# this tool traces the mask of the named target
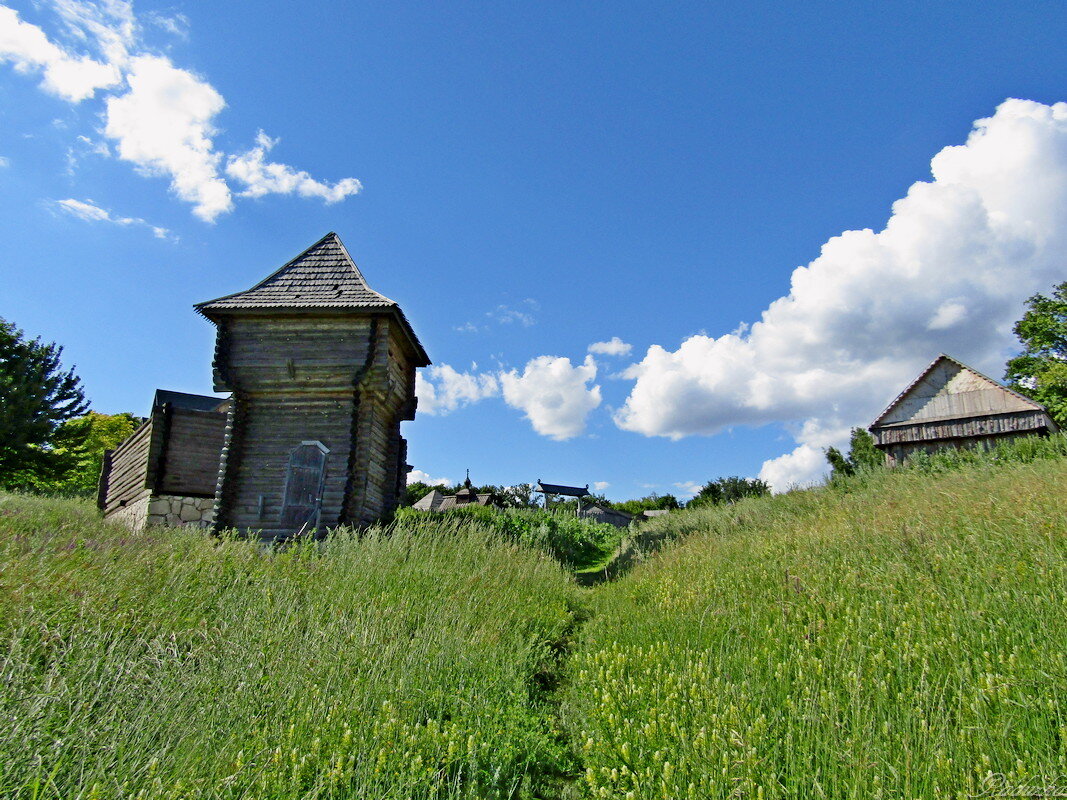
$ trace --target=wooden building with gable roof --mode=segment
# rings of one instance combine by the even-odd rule
[[[368,524],[394,509],[406,483],[406,443],[400,435],[400,422],[415,418],[415,369],[431,363],[399,305],[370,288],[338,236],[332,232],[251,288],[194,306],[218,327],[213,369],[215,390],[232,392],[224,444],[218,466],[214,506],[215,528],[234,528],[274,540],[342,524]]]
[[[899,465],[915,452],[934,452],[941,449],[991,445],[1001,441],[1027,435],[1043,435],[1056,431],[1057,427],[1043,406],[991,379],[950,356],[940,354],[889,406],[869,427],[877,447],[885,453],[887,466]]]
[[[150,414],[134,433],[114,449],[105,452],[98,487],[97,504],[109,521],[120,522],[133,529],[140,529],[147,525],[210,525],[217,478],[219,457],[225,436],[227,399],[157,389]]]

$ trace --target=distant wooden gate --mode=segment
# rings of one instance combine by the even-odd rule
[[[325,472],[326,455],[330,452],[320,441],[304,441],[291,452],[287,470],[280,521],[281,525],[298,529],[313,530],[318,526]]]

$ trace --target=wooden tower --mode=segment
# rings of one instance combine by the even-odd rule
[[[215,390],[233,392],[225,441],[219,467],[214,514],[216,530],[232,528],[268,539],[282,539],[343,524],[363,525],[376,521],[394,509],[406,483],[406,443],[400,435],[400,422],[415,417],[415,369],[431,363],[397,303],[371,290],[337,235],[331,233],[250,289],[196,305],[196,310],[217,325],[214,371]]]

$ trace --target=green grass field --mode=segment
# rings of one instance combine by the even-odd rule
[[[557,560],[479,525],[408,519],[393,529],[272,553],[247,543],[164,529],[135,535],[103,524],[88,504],[0,495],[0,797],[25,798],[666,798],[961,798],[981,793],[990,774],[1003,774],[1005,785],[1046,785],[1067,772],[1067,458],[1023,464],[962,464],[947,472],[911,470],[871,475],[837,486],[657,518],[647,530],[670,542],[613,581],[585,590]]]

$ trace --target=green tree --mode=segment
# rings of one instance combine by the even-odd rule
[[[735,476],[719,478],[704,485],[693,499],[688,502],[687,507],[692,508],[710,505],[732,503],[746,497],[754,497],[770,495],[770,485],[759,479],[748,479]]]
[[[611,504],[614,508],[636,516],[647,510],[671,510],[680,508],[680,504],[676,496],[669,494],[661,495],[653,493],[641,498]]]
[[[1067,427],[1067,280],[1054,287],[1049,296],[1038,294],[1026,300],[1027,311],[1014,327],[1014,332],[1024,346],[1021,354],[1007,361],[1005,379],[1012,389],[1031,398],[1045,406],[1056,423],[1061,427]]]
[[[66,438],[75,439],[84,431],[84,440],[77,446],[62,450],[61,455],[74,463],[60,478],[51,482],[36,481],[33,488],[39,491],[49,491],[63,494],[88,496],[96,491],[101,470],[104,452],[115,448],[135,431],[144,420],[128,412],[110,415],[90,411],[87,415],[63,423],[61,429],[71,429],[74,433]]]
[[[407,484],[405,493],[400,505],[409,507],[431,491],[435,489],[447,495],[452,492],[445,484],[437,484],[431,485],[418,481]]]
[[[851,430],[849,451],[846,455],[833,446],[824,451],[828,462],[832,468],[831,479],[852,476],[860,472],[879,468],[884,465],[884,455],[875,446],[875,441],[873,436],[863,428],[856,427]]]
[[[45,343],[39,338],[28,341],[16,326],[0,318],[0,486],[21,486],[32,480],[55,480],[75,466],[78,460],[73,451],[83,444],[89,433],[89,424],[71,425],[62,424],[86,413],[88,405],[74,368],[64,371],[60,363],[62,348],[53,343]]]

